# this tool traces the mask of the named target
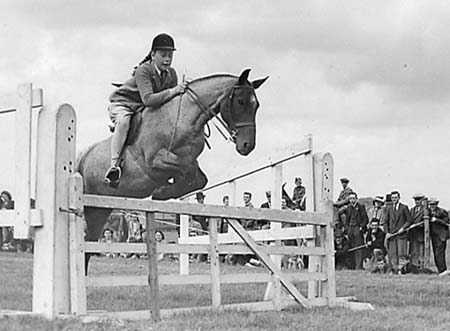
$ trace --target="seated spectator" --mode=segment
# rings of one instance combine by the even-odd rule
[[[103,231],[102,236],[99,241],[102,243],[111,243],[116,242],[113,236],[113,230],[112,230],[109,228],[105,228]],[[117,256],[116,253],[109,252],[101,254],[104,256],[113,258]]]
[[[129,236],[127,240],[127,243],[143,243],[142,232],[143,234],[143,228],[141,225],[140,230],[136,230],[136,232]],[[134,253],[125,254],[127,253],[122,253],[121,252],[120,257],[130,258],[135,259],[140,258],[140,254]]]
[[[334,237],[335,237],[334,241],[335,249],[335,266],[336,270],[350,269],[352,261],[351,255],[348,251],[350,248],[350,244],[348,240],[344,235],[342,231],[338,230],[335,230]]]
[[[385,239],[386,235],[382,229],[381,231],[380,224],[380,220],[376,218],[372,218],[370,222],[369,229],[366,238],[366,244],[369,250],[368,255],[371,259],[372,257],[374,262],[378,261],[380,256],[384,256],[387,254],[385,246]]]
[[[385,273],[389,272],[389,265],[386,261],[384,256],[378,256],[378,258],[370,271],[372,273]]]
[[[162,244],[166,243],[164,233],[161,231],[156,231],[155,234],[155,239],[157,244]],[[162,261],[164,258],[164,253],[159,253],[157,257],[157,261]]]
[[[1,241],[0,249],[6,251],[15,251],[17,250],[14,244],[14,240],[13,229],[12,227],[2,227],[0,230],[0,243]],[[0,209],[14,209],[14,203],[11,194],[7,191],[2,191],[0,194]]]

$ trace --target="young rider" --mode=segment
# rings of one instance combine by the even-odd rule
[[[131,116],[135,113],[144,109],[145,107],[156,108],[167,102],[176,96],[184,93],[186,86],[185,82],[178,84],[177,73],[171,66],[175,47],[173,38],[167,34],[161,33],[154,38],[152,44],[151,49],[147,56],[139,63],[131,78],[110,95],[109,115],[114,125],[114,134],[111,141],[111,165],[105,175],[105,181],[110,184],[119,182],[121,175],[121,170],[118,164],[121,152],[125,143],[130,124]]]

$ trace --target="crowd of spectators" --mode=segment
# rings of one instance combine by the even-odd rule
[[[395,190],[384,196],[378,195],[371,199],[364,199],[364,204],[360,201],[357,194],[349,185],[350,180],[344,177],[340,179],[342,188],[334,205],[335,209],[334,228],[335,261],[337,269],[365,269],[372,272],[413,273],[431,273],[425,262],[425,242],[424,231],[425,219],[429,220],[431,245],[437,270],[440,275],[450,274],[447,268],[445,255],[450,223],[448,212],[439,206],[439,201],[435,198],[428,198],[419,192],[413,196],[414,205],[410,207],[400,201],[401,193]],[[145,213],[125,210],[113,210],[98,241],[107,243],[118,242],[140,243],[146,241]],[[295,177],[292,196],[285,191],[286,182],[282,187],[282,208],[302,211],[306,210],[306,190],[300,177]],[[33,251],[30,241],[14,240],[12,227],[2,227],[0,233],[0,248],[5,251]],[[227,256],[221,256],[220,260],[231,264],[255,267],[262,265],[255,255],[234,254]],[[190,216],[189,221],[189,236],[209,234],[209,219],[204,216]],[[282,266],[288,268],[294,267],[299,268],[307,266],[308,258],[301,256],[286,256],[283,260]],[[241,219],[239,221],[245,230],[269,229],[269,222]],[[14,209],[14,203],[11,195],[7,190],[0,193],[0,209]],[[254,208],[252,191],[245,191],[242,197],[243,205],[247,208]],[[146,254],[104,253],[106,257],[146,258]],[[272,191],[265,191],[266,200],[260,204],[260,208],[272,208]],[[191,254],[190,262],[208,262],[208,254]],[[306,240],[299,238],[295,240],[283,240],[283,245],[306,245]],[[219,233],[228,233],[228,223],[223,219],[219,224]],[[196,201],[200,204],[204,204],[206,195],[202,192],[196,192]],[[157,230],[155,237],[158,242],[165,242],[165,232]],[[230,198],[226,194],[222,199],[223,206],[229,206]],[[164,259],[164,255],[160,253],[159,260]],[[292,226],[286,223],[282,226]]]
[[[367,211],[365,205],[359,201],[357,193],[350,188],[348,178],[341,178],[342,189],[337,200],[334,204],[336,209],[335,230],[335,260],[337,269],[361,269],[365,266],[367,270],[374,272],[387,272],[395,274],[414,273],[431,273],[426,264],[425,247],[425,228],[426,220],[429,220],[429,233],[436,268],[439,275],[449,275],[450,271],[447,270],[445,253],[449,232],[450,222],[448,212],[439,206],[439,200],[435,198],[429,198],[419,192],[413,196],[414,205],[410,207],[401,202],[401,194],[397,191],[392,191],[384,197],[380,195],[373,198],[373,204]]]

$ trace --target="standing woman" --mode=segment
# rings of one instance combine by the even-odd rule
[[[120,156],[125,143],[130,124],[131,116],[147,107],[156,108],[167,102],[177,95],[184,93],[186,87],[186,83],[178,84],[177,72],[171,67],[175,46],[173,38],[169,34],[161,33],[153,39],[151,50],[143,60],[138,65],[131,78],[110,95],[109,115],[114,125],[114,134],[111,141],[111,165],[105,176],[105,181],[113,186],[119,183],[121,175],[121,170],[119,166]]]

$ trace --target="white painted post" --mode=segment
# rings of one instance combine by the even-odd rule
[[[271,193],[271,209],[281,209],[282,192],[281,188],[282,184],[283,172],[283,166],[281,162],[271,168],[272,172],[273,179]],[[272,281],[268,283],[265,291],[264,300],[278,300],[275,298],[280,298],[281,293],[275,293],[282,290],[280,284],[274,284],[274,282],[279,282],[279,278],[272,278]],[[281,261],[282,257],[278,255],[271,255],[272,260],[278,268],[281,268]],[[276,230],[281,229],[282,225],[280,222],[270,222],[270,230]],[[276,240],[274,245],[281,245],[281,240]]]
[[[83,180],[80,174],[78,173],[70,177],[70,187],[69,208],[78,211],[77,215],[74,213],[69,215],[69,231],[70,269],[70,287],[71,313],[77,315],[87,314],[86,280],[85,273],[85,261],[84,238],[84,219],[82,215],[83,207]]]
[[[187,215],[180,215],[180,234],[179,243],[182,244],[186,242],[189,236],[189,216]],[[184,254],[180,254],[180,275],[188,275],[189,273],[189,254],[183,253]]]
[[[26,239],[29,235],[30,215],[31,183],[31,158],[32,124],[32,102],[33,95],[31,82],[18,86],[18,102],[17,109],[15,113],[15,189],[14,193],[15,205],[15,215],[14,238]]]
[[[327,299],[328,306],[336,306],[336,293],[335,270],[334,242],[333,221],[333,193],[334,171],[334,161],[330,153],[324,153],[322,160],[322,204],[321,211],[327,213],[328,223],[323,232],[324,234],[324,244],[327,255],[322,260],[323,266],[327,275],[327,281],[324,282],[323,291]]]
[[[220,222],[220,218],[210,218],[209,226],[210,226],[209,230],[210,252],[210,263],[211,281],[212,303],[212,307],[217,310],[221,304],[221,295],[220,272],[219,256],[218,235],[218,223]]]
[[[70,313],[70,307],[69,237],[69,214],[58,209],[61,208],[68,209],[69,201],[69,177],[74,173],[75,159],[75,145],[76,117],[74,109],[69,104],[63,104],[56,111],[46,108],[40,112],[37,153],[38,157],[37,164],[37,177],[36,208],[43,210],[44,220],[44,226],[35,229],[34,271],[33,278],[33,312],[40,313],[49,318],[54,318],[59,314]]]

